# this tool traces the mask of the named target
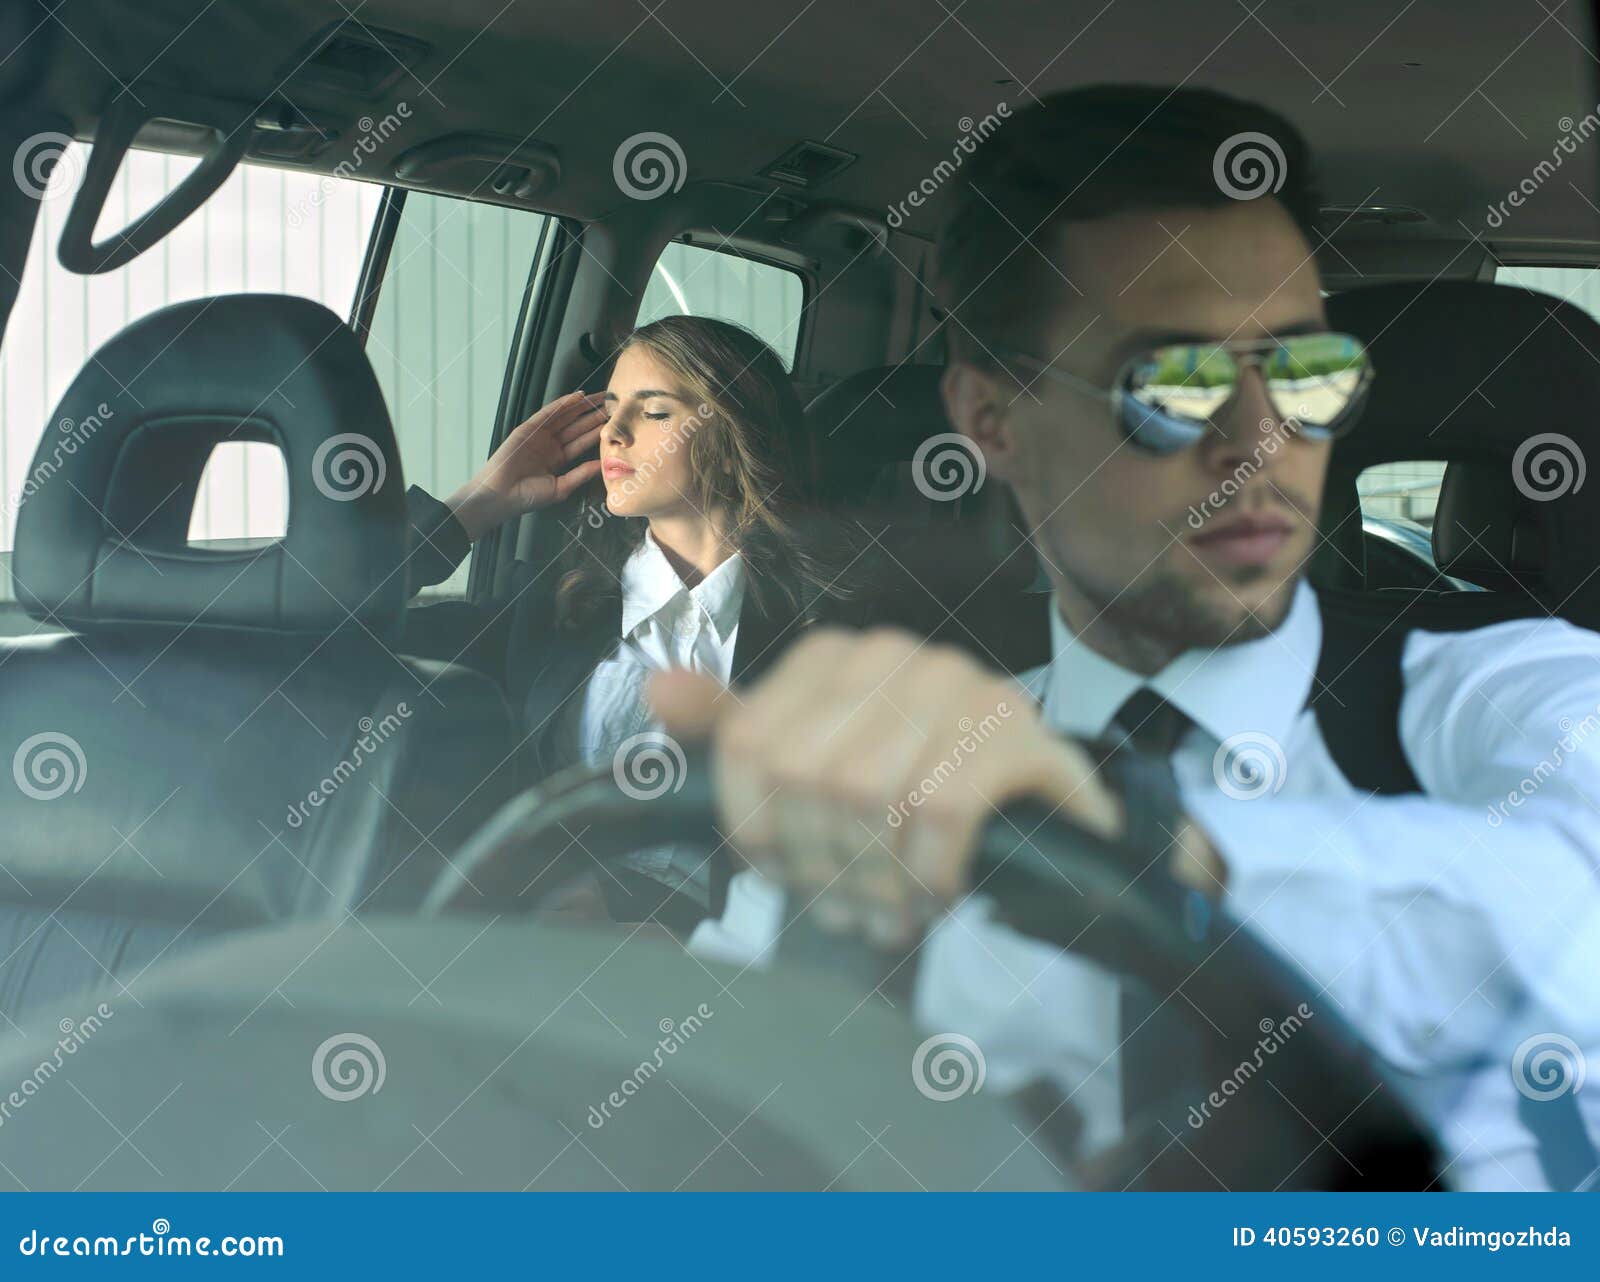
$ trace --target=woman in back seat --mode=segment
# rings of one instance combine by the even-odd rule
[[[406,647],[413,652],[496,670],[524,714],[528,772],[534,779],[576,762],[599,764],[652,747],[643,682],[655,669],[688,668],[734,684],[758,676],[796,634],[814,621],[850,622],[860,595],[843,586],[846,560],[819,509],[813,458],[800,406],[781,361],[762,340],[737,325],[678,315],[641,327],[625,341],[604,394],[574,392],[547,405],[513,430],[476,475],[443,503],[414,486],[407,497],[413,536],[408,568],[413,591],[448,577],[480,537],[530,511],[576,495],[583,500],[551,567],[523,567],[508,598],[484,604],[451,602],[411,611]],[[662,858],[644,870],[673,885]]]

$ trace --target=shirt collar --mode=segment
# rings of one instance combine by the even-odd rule
[[[692,589],[686,586],[648,530],[642,542],[626,562],[621,576],[622,596],[621,636],[626,639],[664,610],[693,608],[702,611],[709,619],[720,641],[726,642],[739,621],[744,596],[745,574],[742,558],[736,553],[722,562]]]
[[[1314,593],[1302,580],[1283,623],[1270,635],[1238,644],[1185,651],[1152,677],[1141,677],[1097,653],[1069,630],[1052,601],[1052,662],[1028,686],[1042,697],[1045,718],[1056,728],[1075,737],[1094,739],[1104,736],[1121,704],[1141,685],[1147,685],[1220,742],[1246,732],[1266,735],[1283,744],[1308,700],[1321,646],[1321,619]]]

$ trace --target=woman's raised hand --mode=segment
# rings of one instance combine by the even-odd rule
[[[607,416],[601,394],[578,391],[552,401],[513,429],[476,474],[446,501],[473,542],[509,519],[563,498],[600,473],[599,459],[573,462],[594,449]]]

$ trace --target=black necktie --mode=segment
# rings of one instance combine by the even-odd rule
[[[1163,758],[1170,758],[1185,731],[1194,724],[1185,713],[1149,687],[1140,687],[1129,696],[1115,714],[1111,737],[1125,737],[1144,753]]]
[[[1160,996],[1141,980],[1125,977],[1120,981],[1121,1049],[1121,1074],[1124,1118],[1126,1122],[1181,1089],[1197,1048],[1192,1028],[1175,1005],[1183,1000],[1175,995],[1163,1003]],[[1126,739],[1145,754],[1168,761],[1185,733],[1194,723],[1186,714],[1148,687],[1139,687],[1119,708],[1107,737],[1114,743]]]

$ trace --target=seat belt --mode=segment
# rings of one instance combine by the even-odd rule
[[[1547,613],[1537,602],[1490,594],[1450,594],[1450,606],[1469,605],[1474,608],[1429,609],[1442,601],[1440,595],[1394,597],[1389,594],[1318,592],[1322,629],[1322,644],[1307,705],[1313,712],[1328,752],[1340,772],[1355,787],[1386,796],[1423,792],[1401,744],[1399,719],[1404,690],[1403,656],[1407,639],[1415,631],[1447,633],[1471,630],[1518,618],[1543,617]]]
[[[1405,614],[1347,609],[1322,610],[1322,643],[1309,700],[1325,745],[1340,773],[1355,787],[1380,794],[1396,795],[1423,791],[1403,750],[1399,730],[1399,717],[1404,690],[1402,661],[1405,643],[1414,626]]]

